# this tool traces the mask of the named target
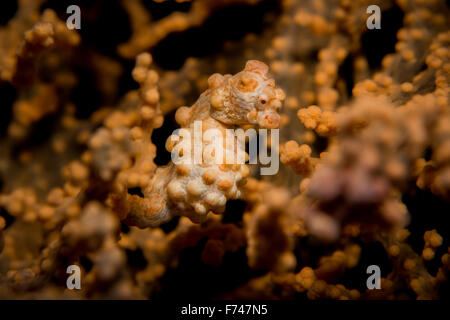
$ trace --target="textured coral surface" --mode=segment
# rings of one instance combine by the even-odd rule
[[[445,299],[449,297],[450,243],[448,217],[450,213],[450,27],[448,1],[440,0],[121,0],[108,1],[22,0],[0,2],[0,299],[162,299],[185,298],[224,299]],[[280,159],[279,170],[271,176],[260,173],[266,162],[251,163],[247,147],[253,139],[259,139],[259,149]],[[200,162],[176,162],[172,157],[195,152],[195,133],[199,124],[201,132],[214,132],[215,139],[202,135]],[[76,3],[81,9],[81,29],[67,28],[67,7]],[[367,29],[369,5],[378,5],[381,10],[381,29]],[[67,288],[68,267],[75,265],[81,269],[81,289]],[[369,266],[381,268],[380,289],[370,289],[367,285]],[[252,130],[257,134],[241,139],[234,135],[232,147],[222,141],[231,129]],[[246,163],[227,161],[242,154]],[[225,160],[218,162],[218,150]]]

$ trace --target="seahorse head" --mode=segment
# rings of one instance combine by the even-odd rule
[[[209,86],[212,91],[210,96],[211,116],[217,120],[227,124],[234,124],[238,125],[249,124],[257,124],[263,128],[277,128],[280,123],[279,111],[282,105],[285,95],[281,89],[276,87],[273,79],[268,77],[268,66],[260,61],[250,60],[246,64],[244,70],[233,76],[227,75],[213,74],[208,80]]]

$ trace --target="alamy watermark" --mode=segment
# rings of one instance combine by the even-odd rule
[[[381,10],[379,6],[377,5],[370,5],[369,7],[368,5],[366,12],[368,14],[372,14],[367,18],[366,22],[366,25],[369,30],[376,29],[381,29]]]
[[[66,281],[66,285],[68,289],[73,290],[75,289],[80,290],[81,288],[81,270],[79,266],[75,265],[71,265],[67,267],[66,273],[71,274],[67,279]]]
[[[68,14],[72,14],[67,18],[66,23],[66,25],[69,30],[77,29],[77,30],[81,29],[81,10],[79,6],[77,5],[71,5],[67,7],[66,12]]]
[[[257,164],[258,162],[266,167],[261,166],[260,171],[260,175],[275,175],[279,169],[279,156],[278,152],[279,142],[279,129],[271,129],[270,132],[266,129],[259,129],[258,131],[252,128],[245,130],[240,128],[236,129],[225,129],[225,138],[223,133],[224,131],[217,128],[210,128],[203,131],[203,125],[202,121],[194,121],[193,136],[188,128],[176,129],[171,137],[173,143],[177,143],[171,151],[171,157],[174,164],[246,164],[246,140],[248,137],[248,164]],[[267,140],[270,139],[270,154],[268,154]],[[257,135],[260,139],[255,139]]]
[[[368,278],[366,282],[367,288],[370,289],[381,289],[381,270],[379,266],[377,265],[369,265],[366,270],[367,274],[371,274]]]

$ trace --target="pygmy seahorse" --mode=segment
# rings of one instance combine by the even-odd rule
[[[266,64],[255,60],[251,60],[246,63],[244,70],[234,75],[212,74],[208,80],[208,88],[191,107],[179,107],[174,118],[182,129],[167,139],[166,149],[177,156],[189,154],[194,154],[194,158],[190,157],[188,161],[172,161],[166,166],[158,167],[148,185],[142,189],[143,197],[128,195],[128,212],[126,220],[128,224],[141,227],[158,226],[177,215],[187,216],[194,222],[202,222],[210,211],[217,213],[224,212],[227,199],[235,199],[241,197],[241,188],[245,183],[250,171],[246,164],[235,161],[238,153],[247,155],[243,149],[245,145],[241,143],[226,144],[227,129],[256,125],[262,128],[273,129],[278,127],[280,123],[279,111],[285,96],[283,90],[275,86],[275,81],[268,77],[268,68]],[[201,134],[201,153],[196,156],[194,148],[199,147],[195,140],[195,131],[198,127],[204,133],[214,128],[215,135]],[[224,160],[216,155],[219,150]]]

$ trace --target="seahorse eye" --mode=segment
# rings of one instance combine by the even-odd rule
[[[267,103],[268,99],[266,95],[264,94],[259,97],[259,102],[261,105],[265,105]]]

